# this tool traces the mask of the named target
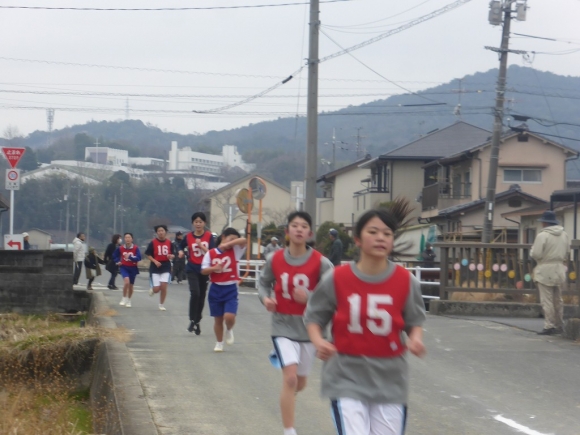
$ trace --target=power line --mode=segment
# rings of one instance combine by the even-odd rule
[[[307,2],[295,2],[293,3],[270,4],[252,5],[220,6],[202,7],[182,7],[146,8],[113,8],[75,7],[56,7],[34,6],[0,6],[0,9],[14,9],[37,10],[56,10],[79,11],[178,11],[201,10],[241,9],[258,8],[275,7],[296,6],[310,4]],[[329,3],[348,2],[354,0],[323,0],[319,3]]]

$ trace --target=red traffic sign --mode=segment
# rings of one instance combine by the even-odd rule
[[[25,152],[25,148],[17,147],[3,147],[2,150],[11,167],[11,168],[15,168],[17,165],[19,161],[24,154]]]

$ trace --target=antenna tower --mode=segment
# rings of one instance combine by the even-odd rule
[[[56,110],[48,108],[50,109],[46,109],[47,120],[48,128],[48,132],[51,133],[52,131],[53,124],[54,118],[54,113],[55,111]]]

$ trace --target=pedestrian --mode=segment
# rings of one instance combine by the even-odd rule
[[[186,262],[185,257],[179,258],[181,257],[176,256],[173,261],[173,266],[172,281],[176,278],[177,284],[186,279],[185,272],[185,268]],[[180,230],[175,234],[175,239],[173,243],[173,249],[174,253],[179,252],[183,238],[183,234]]]
[[[433,268],[434,266],[434,261],[436,257],[436,255],[431,244],[430,243],[426,243],[425,248],[421,255],[423,262],[424,267],[429,268]]]
[[[115,284],[115,279],[119,271],[119,267],[115,262],[113,258],[113,254],[117,248],[122,242],[122,237],[119,233],[112,236],[111,243],[107,247],[104,254],[105,268],[111,274],[108,284],[108,288],[111,290],[116,290],[118,289]]]
[[[202,316],[208,284],[208,276],[203,274],[201,270],[202,262],[205,254],[216,246],[212,233],[205,229],[206,221],[206,215],[202,212],[195,212],[191,218],[193,231],[187,234],[182,241],[178,256],[183,259],[187,250],[187,261],[186,272],[190,294],[189,309],[189,325],[187,329],[190,333],[195,332],[196,335],[200,335],[201,331],[200,324]]]
[[[342,242],[338,236],[338,231],[333,228],[329,230],[329,236],[331,241],[330,250],[328,257],[332,264],[336,266],[342,265],[341,263],[343,252],[343,247]]]
[[[279,246],[279,241],[277,237],[275,237],[275,236],[270,239],[270,243],[264,248],[263,256],[265,259],[267,255],[273,252],[283,249],[283,248],[280,244]]]
[[[77,285],[80,277],[82,266],[85,256],[85,248],[83,243],[85,239],[85,233],[78,233],[76,237],[73,240],[73,251],[74,267],[73,284]]]
[[[201,268],[202,274],[209,275],[211,282],[208,297],[208,302],[210,309],[210,314],[214,319],[214,331],[217,341],[213,352],[223,352],[224,321],[226,326],[225,341],[228,345],[234,344],[234,336],[233,332],[238,306],[238,284],[239,280],[238,267],[238,262],[242,257],[245,251],[246,239],[241,237],[238,231],[233,228],[226,228],[217,241],[218,247],[210,250],[204,255]]]
[[[562,333],[563,329],[563,312],[562,287],[566,282],[566,273],[565,264],[568,259],[570,247],[570,240],[553,211],[547,209],[538,221],[542,222],[543,230],[537,235],[529,254],[537,263],[533,271],[533,280],[537,285],[544,314],[544,326],[542,331],[538,332],[539,335],[550,335]]]
[[[283,250],[277,250],[268,257],[260,275],[258,290],[260,300],[272,315],[271,335],[274,346],[274,355],[282,370],[283,381],[280,397],[280,405],[284,435],[297,435],[294,427],[296,394],[304,389],[315,357],[316,349],[310,341],[304,324],[303,315],[309,297],[324,273],[333,268],[332,263],[317,251],[307,246],[306,241],[312,237],[311,218],[309,214],[303,211],[296,211],[288,215],[286,232],[289,236],[289,246]]]
[[[22,234],[23,238],[23,250],[30,250],[31,248],[31,246],[29,242],[29,235],[27,232],[23,232]]]
[[[394,248],[394,235],[400,224],[391,212],[379,209],[365,212],[355,226],[355,242],[360,251],[360,260],[336,268],[324,276],[309,300],[305,314],[305,322],[310,337],[317,350],[318,357],[324,361],[321,380],[322,395],[331,399],[331,409],[338,434],[375,435],[399,435],[404,433],[408,395],[408,370],[406,351],[420,357],[426,353],[422,338],[425,314],[419,281],[404,268],[388,259]],[[324,338],[323,332],[332,321],[333,344]],[[402,337],[404,331],[407,336],[405,341]]]
[[[89,247],[87,255],[85,257],[84,262],[86,274],[88,281],[87,286],[87,290],[93,290],[92,283],[96,277],[101,276],[101,270],[99,264],[105,264],[105,260],[98,256],[94,247]]]
[[[114,262],[119,266],[119,272],[122,277],[124,282],[123,289],[123,297],[119,304],[127,308],[131,308],[131,299],[133,292],[134,284],[137,274],[139,274],[138,263],[141,259],[141,253],[138,246],[133,243],[133,234],[128,232],[124,234],[124,244],[120,245],[115,251],[113,255]]]
[[[151,275],[152,287],[149,291],[151,298],[155,293],[160,293],[159,310],[166,311],[164,304],[167,293],[167,288],[171,275],[171,262],[175,256],[173,243],[167,238],[167,225],[156,225],[154,229],[156,233],[156,237],[149,244],[146,250],[145,254],[150,260],[150,267],[149,271]]]

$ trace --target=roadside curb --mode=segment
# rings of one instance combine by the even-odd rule
[[[109,435],[158,435],[146,398],[127,348],[125,344],[113,339],[106,339],[99,348],[93,366],[90,393],[93,411],[94,429],[96,433],[105,433]],[[93,292],[91,307],[89,313],[89,323],[98,325],[104,328],[116,329],[117,325],[112,318],[98,315],[110,309],[102,292]]]
[[[438,315],[460,315],[477,316],[500,317],[539,318],[543,317],[541,304],[536,303],[498,302],[467,302],[463,301],[431,300],[429,314]],[[576,317],[577,309],[577,305],[564,305],[564,317],[569,318]]]

